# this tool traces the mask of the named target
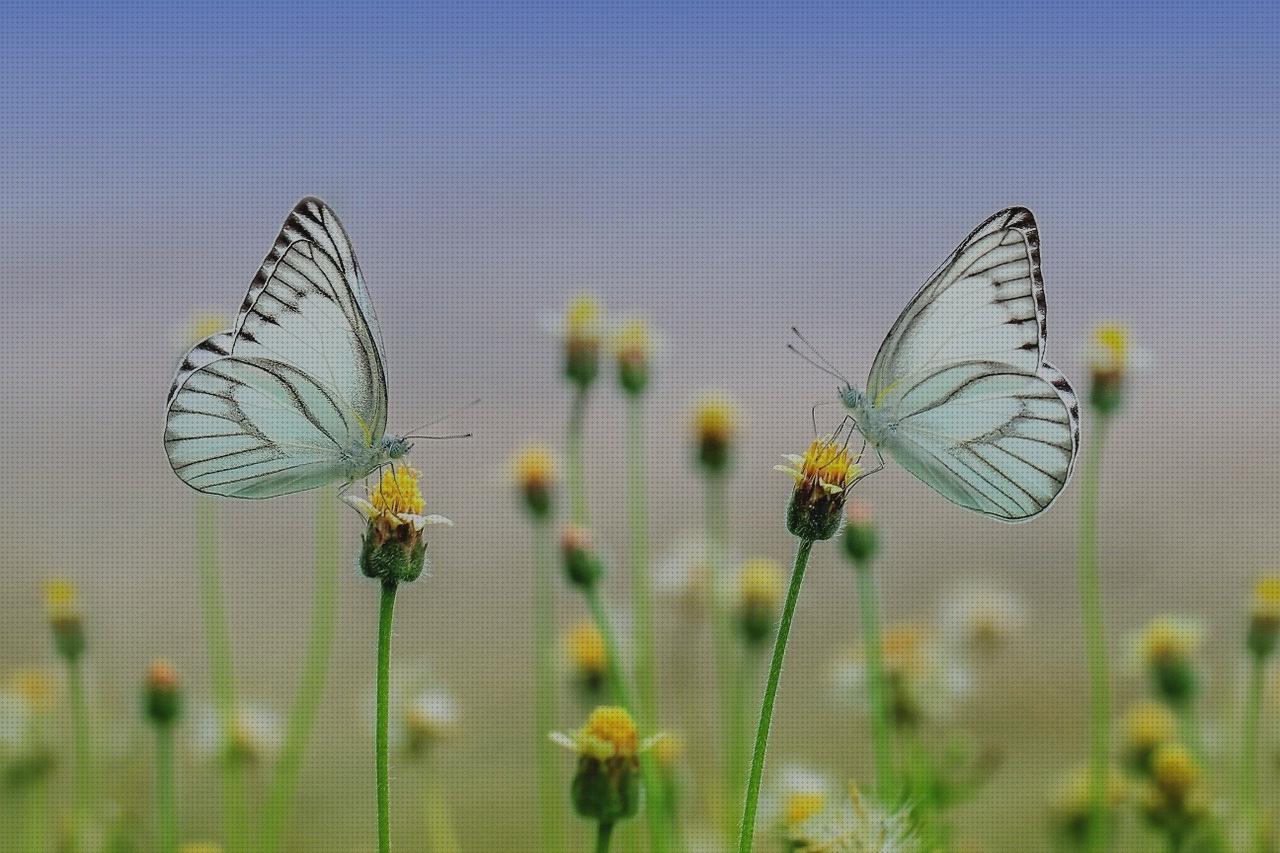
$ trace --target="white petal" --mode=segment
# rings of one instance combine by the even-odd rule
[[[378,513],[375,507],[366,499],[353,495],[344,495],[341,499],[350,506],[357,510],[368,519],[374,518]]]
[[[553,732],[548,735],[550,740],[554,743],[558,745],[577,752],[579,748],[577,741],[572,737],[566,734],[559,732]]]

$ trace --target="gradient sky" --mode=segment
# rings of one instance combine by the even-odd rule
[[[70,570],[125,613],[138,601],[157,605],[137,630],[155,643],[114,640],[127,673],[194,621],[186,523],[189,494],[170,472],[161,451],[162,407],[188,319],[197,310],[233,311],[290,205],[309,193],[330,201],[351,231],[385,328],[392,387],[392,428],[410,426],[477,394],[487,401],[471,420],[478,442],[428,449],[419,461],[458,528],[440,544],[437,586],[405,603],[405,631],[454,645],[509,628],[509,614],[482,599],[507,583],[514,545],[493,535],[518,523],[500,491],[502,459],[525,438],[560,438],[565,404],[544,322],[572,292],[592,288],[616,311],[647,311],[666,337],[652,415],[657,533],[668,540],[683,532],[697,488],[686,467],[685,413],[701,388],[726,387],[742,404],[748,430],[736,497],[745,547],[785,556],[787,543],[775,521],[787,484],[767,469],[809,438],[809,403],[831,394],[830,382],[784,354],[787,325],[797,323],[857,377],[905,300],[967,231],[1001,206],[1028,204],[1041,224],[1049,307],[1049,356],[1081,384],[1084,334],[1101,317],[1130,320],[1151,364],[1117,440],[1114,592],[1125,602],[1115,619],[1132,624],[1171,600],[1225,608],[1240,600],[1248,578],[1280,548],[1275,512],[1280,251],[1280,7],[1273,3],[1158,4],[924,3],[848,4],[760,3],[358,5],[239,3],[193,7],[169,2],[8,6],[0,33],[0,254],[7,322],[0,349],[6,507],[0,531],[16,548],[0,589],[7,601],[32,600],[35,577]],[[897,473],[867,483],[897,542],[920,566],[886,581],[905,613],[933,603],[932,561],[943,543],[963,567],[1017,580],[1050,611],[1049,628],[1069,632],[1072,496],[1035,528],[980,525]],[[229,586],[253,612],[284,615],[267,636],[295,631],[290,555],[304,534],[257,545],[311,510],[306,498],[227,508],[228,554],[262,561],[272,582],[236,575]],[[616,509],[619,422],[605,393],[593,424],[595,494]],[[0,665],[44,649],[34,610],[0,628]],[[293,670],[260,660],[264,681]],[[201,666],[192,637],[175,653]],[[353,683],[363,683],[363,657],[353,657]]]

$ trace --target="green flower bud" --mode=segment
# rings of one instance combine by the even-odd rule
[[[157,726],[166,727],[173,725],[180,716],[182,708],[182,697],[179,678],[175,670],[165,661],[159,660],[152,662],[148,670],[144,694],[144,710],[148,719]]]
[[[564,569],[568,581],[575,586],[585,589],[592,589],[603,573],[603,564],[594,549],[590,533],[586,530],[575,525],[567,525],[562,532],[561,547]]]

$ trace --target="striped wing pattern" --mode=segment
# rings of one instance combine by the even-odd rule
[[[385,428],[387,399],[378,328],[351,244],[335,214],[322,202],[308,197],[294,207],[251,286],[233,329],[211,336],[194,347],[184,359],[170,392],[164,443],[172,466],[180,478],[199,491],[244,498],[264,498],[313,488],[349,475],[344,455],[351,447],[379,442]]]
[[[1017,207],[992,216],[969,235],[905,309],[877,355],[868,384],[868,400],[889,426],[881,444],[904,468],[956,504],[1007,522],[1029,519],[1048,508],[1069,481],[1079,443],[1079,406],[1066,377],[1043,361],[1046,315],[1037,230],[1031,212]]]

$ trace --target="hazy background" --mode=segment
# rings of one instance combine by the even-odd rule
[[[197,12],[173,3],[10,7],[0,34],[0,255],[6,332],[0,339],[4,481],[0,671],[52,657],[37,594],[40,577],[66,573],[85,587],[95,683],[127,712],[146,661],[169,655],[201,696],[207,692],[192,559],[192,493],[170,473],[162,448],[163,402],[194,311],[233,312],[290,205],[307,193],[329,200],[350,229],[383,323],[395,429],[406,429],[477,395],[485,402],[462,419],[477,439],[416,448],[431,508],[459,523],[432,536],[434,571],[399,597],[396,657],[430,661],[459,696],[464,731],[442,754],[469,850],[517,849],[531,811],[531,576],[526,529],[502,479],[507,455],[528,438],[561,443],[567,400],[546,322],[575,291],[595,290],[613,313],[645,312],[665,338],[651,399],[655,554],[689,533],[701,501],[687,451],[688,409],[704,388],[726,389],[741,405],[745,429],[731,507],[739,552],[787,557],[791,545],[779,521],[789,484],[769,467],[809,440],[809,404],[832,396],[832,383],[783,351],[788,324],[800,324],[833,359],[860,378],[901,305],[968,229],[1001,206],[1028,204],[1041,223],[1052,360],[1082,387],[1085,333],[1100,318],[1128,320],[1150,358],[1114,440],[1105,486],[1105,581],[1114,638],[1160,611],[1191,609],[1214,618],[1211,652],[1233,651],[1251,578],[1276,564],[1277,319],[1280,15],[1272,4],[1057,5],[1000,2],[938,10],[931,4],[445,4],[406,6],[230,4]],[[1083,755],[1083,692],[1073,574],[1074,492],[1034,525],[1004,527],[953,508],[899,471],[885,472],[858,488],[877,508],[888,544],[882,575],[889,620],[930,617],[953,584],[978,575],[1018,590],[1031,603],[1031,629],[981,716],[1025,768],[1044,755],[1043,770],[1003,773],[968,811],[972,834],[1021,851],[1039,842],[1010,828],[1010,815],[1035,821],[1051,777]],[[311,497],[225,505],[223,554],[243,692],[287,708],[307,633]],[[372,666],[375,588],[352,572],[344,581],[334,670],[298,806],[301,825],[339,850],[365,849],[372,826],[371,744],[359,727]],[[821,691],[825,661],[854,632],[852,578],[825,548],[810,572],[779,709],[774,752],[865,775],[865,733],[825,709]],[[622,413],[610,381],[597,394],[589,428],[591,494],[603,542],[622,557]],[[207,804],[193,794],[186,802],[193,831],[209,824]],[[348,544],[360,525],[344,515]]]

